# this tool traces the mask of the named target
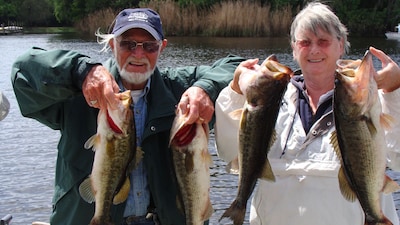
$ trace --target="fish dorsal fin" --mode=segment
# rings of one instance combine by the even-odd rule
[[[336,130],[331,133],[330,142],[334,150],[341,162],[342,164],[342,159],[340,150],[337,138],[337,134]]]
[[[128,194],[130,189],[130,181],[129,177],[126,177],[125,181],[121,188],[118,192],[114,197],[113,200],[113,204],[115,205],[119,204],[123,202],[128,198]]]
[[[89,203],[91,203],[95,202],[95,196],[92,190],[91,182],[90,177],[88,177],[80,184],[79,189],[80,197],[81,195],[82,199]]]
[[[382,190],[385,194],[389,194],[397,191],[400,190],[400,187],[398,183],[394,181],[389,177],[386,174],[385,177],[385,181],[384,186]]]

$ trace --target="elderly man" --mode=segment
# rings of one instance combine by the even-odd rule
[[[130,89],[134,101],[137,144],[144,152],[144,157],[137,167],[131,172],[131,188],[127,201],[112,208],[112,221],[116,224],[151,224],[176,225],[185,224],[185,214],[177,207],[176,198],[178,189],[174,175],[168,143],[170,134],[171,125],[175,115],[176,105],[189,113],[189,121],[194,121],[200,116],[208,122],[212,120],[215,101],[220,91],[230,82],[234,70],[243,58],[230,56],[217,61],[211,66],[186,67],[171,69],[159,70],[156,65],[158,58],[168,44],[164,36],[159,15],[150,8],[124,9],[117,16],[111,34],[96,34],[103,40],[104,50],[111,49],[114,56],[102,64],[93,61],[88,57],[75,52],[57,50],[47,51],[36,47],[19,57],[13,66],[12,73],[12,82],[22,115],[33,118],[53,129],[60,130],[61,136],[58,147],[53,204],[53,212],[50,219],[51,224],[89,224],[94,212],[94,205],[84,201],[79,194],[79,185],[91,172],[94,153],[84,149],[84,144],[89,137],[96,133],[98,109],[110,106],[116,106],[118,100],[115,93]]]

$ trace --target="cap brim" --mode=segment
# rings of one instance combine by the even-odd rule
[[[162,40],[161,36],[158,33],[155,29],[150,26],[146,24],[133,24],[129,25],[119,29],[115,32],[114,33],[115,36],[119,36],[125,32],[130,29],[136,28],[140,28],[145,30],[151,34],[156,40]]]

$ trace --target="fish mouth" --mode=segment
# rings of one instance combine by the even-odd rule
[[[181,128],[179,130],[175,135],[173,138],[172,143],[172,144],[177,146],[180,147],[188,145],[193,139],[196,135],[196,124],[189,124],[185,125]]]
[[[266,71],[268,74],[273,76],[273,78],[278,80],[286,78],[289,73],[290,77],[294,76],[293,75],[293,71],[288,67],[280,63],[279,62],[276,56],[276,55],[273,54],[268,57],[265,62],[265,66],[267,69],[267,71]]]
[[[348,87],[344,89],[346,89],[350,98],[352,102],[365,108],[367,108],[367,103],[371,97],[370,88],[371,83],[373,82],[375,70],[373,66],[372,59],[372,54],[367,50],[362,59],[354,60],[345,60],[339,59],[337,62],[336,78],[342,83],[342,85]]]
[[[119,117],[124,118],[125,118],[126,114],[128,113],[127,110],[130,110],[130,106],[132,102],[132,97],[131,99],[130,91],[124,91],[126,92],[119,93],[119,98],[121,101],[119,105],[117,106],[121,109],[119,110],[114,110],[110,114],[110,110],[108,107],[106,111],[106,116],[108,124],[111,130],[117,134],[123,134],[124,132],[123,124],[122,124],[120,119],[118,119]],[[118,115],[117,117],[115,114],[116,112]]]

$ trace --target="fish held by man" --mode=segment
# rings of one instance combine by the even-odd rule
[[[173,161],[176,176],[179,187],[180,194],[177,198],[178,202],[185,214],[187,225],[203,225],[205,221],[209,219],[214,211],[210,199],[209,191],[210,189],[210,176],[209,169],[212,163],[212,158],[208,151],[209,126],[203,119],[199,118],[194,124],[187,124],[187,114],[183,114],[178,108],[171,130],[170,141],[170,147],[172,151]]]
[[[129,174],[132,170],[142,158],[142,152],[136,148],[136,136],[133,113],[131,108],[132,102],[130,91],[126,91],[117,95],[120,97],[120,103],[117,108],[111,109],[108,105],[106,109],[100,109],[98,116],[98,122],[97,133],[89,139],[85,144],[85,148],[90,149],[92,146],[95,154],[91,176],[81,183],[79,190],[82,198],[89,203],[95,202],[95,213],[89,225],[96,225],[113,224],[110,220],[110,209],[113,204],[120,204],[126,200],[129,192],[130,186]]]
[[[275,177],[267,157],[269,149],[275,140],[275,124],[282,100],[284,94],[293,72],[289,67],[279,63],[275,55],[271,55],[265,60],[257,71],[251,71],[252,74],[247,74],[243,80],[239,80],[241,90],[247,99],[243,109],[240,110],[239,147],[239,153],[238,157],[239,167],[239,178],[238,191],[235,199],[230,206],[224,213],[219,221],[228,216],[234,223],[234,225],[239,225],[243,224],[245,215],[247,202],[255,187],[258,178],[275,181]],[[239,112],[233,112],[232,116],[234,116]]]
[[[377,84],[374,78],[376,72],[373,66],[372,57],[371,53],[367,52],[364,56],[362,60],[338,60],[337,64],[338,66],[334,91],[334,99],[333,110],[335,121],[336,130],[331,137],[331,142],[341,162],[341,166],[338,176],[341,193],[348,200],[354,202],[357,198],[364,211],[367,225],[377,224],[388,225],[393,224],[382,212],[380,201],[382,193],[388,194],[394,191],[399,190],[400,186],[385,174],[386,166],[386,144],[384,134],[384,129],[388,129],[393,122],[391,117],[382,113],[381,105],[378,94],[378,89]]]

